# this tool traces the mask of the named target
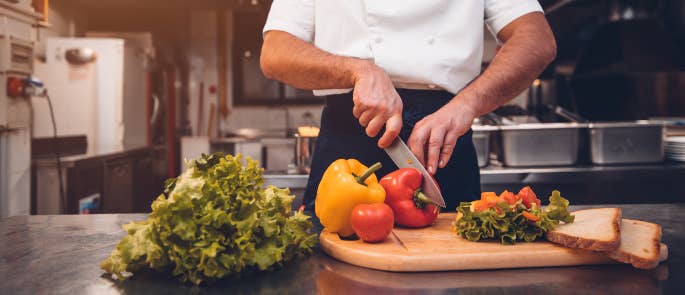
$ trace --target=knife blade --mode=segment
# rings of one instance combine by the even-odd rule
[[[384,149],[385,151],[395,164],[400,168],[413,168],[418,170],[423,177],[422,190],[426,196],[439,206],[445,208],[445,202],[442,194],[437,184],[434,179],[411,151],[401,138],[397,137],[393,143],[388,147]]]

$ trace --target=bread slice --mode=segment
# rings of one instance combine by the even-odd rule
[[[660,243],[659,262],[662,262],[667,260],[668,258],[668,248],[666,244],[662,243]]]
[[[620,223],[622,216],[620,208],[598,208],[575,211],[570,213],[576,217],[573,223],[563,224],[559,225],[556,229],[547,232],[546,237],[549,241],[560,244],[567,247],[585,249],[595,251],[612,251],[618,249],[620,242]]]
[[[620,247],[616,250],[608,253],[609,257],[620,262],[632,264],[634,267],[642,269],[651,269],[656,267],[660,261],[661,244],[660,244],[662,233],[661,226],[657,224],[643,221],[627,219],[623,219],[621,225],[621,239]]]

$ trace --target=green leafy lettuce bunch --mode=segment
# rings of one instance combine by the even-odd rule
[[[562,222],[567,223],[572,223],[575,217],[568,212],[569,201],[561,196],[556,189],[549,198],[549,205],[543,209],[533,204],[532,208],[527,208],[519,202],[512,205],[506,202],[500,202],[493,208],[479,212],[472,210],[472,202],[463,202],[457,207],[458,217],[454,224],[457,234],[471,241],[478,241],[482,239],[499,239],[502,244],[514,244],[518,241],[532,242],[554,228]]]
[[[122,238],[108,258],[101,263],[101,268],[121,279],[127,278],[134,272],[143,268],[170,272],[182,281],[197,284],[230,276],[235,276],[245,272],[271,270],[289,260],[309,254],[316,243],[316,234],[309,234],[312,225],[308,216],[300,212],[291,212],[291,204],[294,198],[287,189],[281,189],[271,186],[263,188],[263,169],[259,168],[257,161],[246,158],[239,156],[213,154],[187,163],[188,169],[178,177],[167,181],[165,191],[152,203],[152,212],[147,220],[122,225],[127,234]]]

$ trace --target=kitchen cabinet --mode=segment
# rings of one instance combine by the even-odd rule
[[[120,159],[105,160],[103,168],[104,174],[103,183],[102,206],[102,211],[109,213],[124,213],[131,212],[133,208],[133,201],[134,197],[133,190],[133,164],[130,158],[118,158]]]
[[[96,195],[101,196],[103,188],[104,173],[99,162],[97,161],[83,161],[75,163],[74,167],[66,170],[67,173],[62,174],[67,176],[64,181],[65,185],[65,191],[67,207],[63,212],[70,214],[74,214],[78,213],[79,205],[79,200],[87,197]],[[42,211],[36,212],[39,214],[52,213],[55,211],[43,211],[48,209],[41,207]],[[96,209],[93,213],[99,213]],[[57,167],[52,167],[54,171]],[[42,170],[49,170],[50,168]],[[43,185],[42,183],[38,185]]]
[[[167,162],[164,148],[151,147],[95,154],[89,154],[77,156],[64,157],[62,161],[65,188],[66,208],[62,208],[59,193],[55,161],[51,158],[33,159],[32,196],[32,214],[58,214],[62,213],[73,214],[79,213],[79,201],[89,197],[99,198],[99,206],[88,213],[114,213],[149,212],[151,204],[163,190],[163,183],[167,176]]]

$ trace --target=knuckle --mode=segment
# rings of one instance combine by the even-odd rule
[[[396,125],[390,124],[390,125],[386,127],[386,130],[392,133],[399,133],[401,129],[402,128]]]
[[[395,129],[386,129],[386,134],[390,136],[394,137],[398,135],[399,135],[399,130]]]
[[[441,154],[446,155],[451,155],[453,150],[452,148],[444,148],[441,150]]]

